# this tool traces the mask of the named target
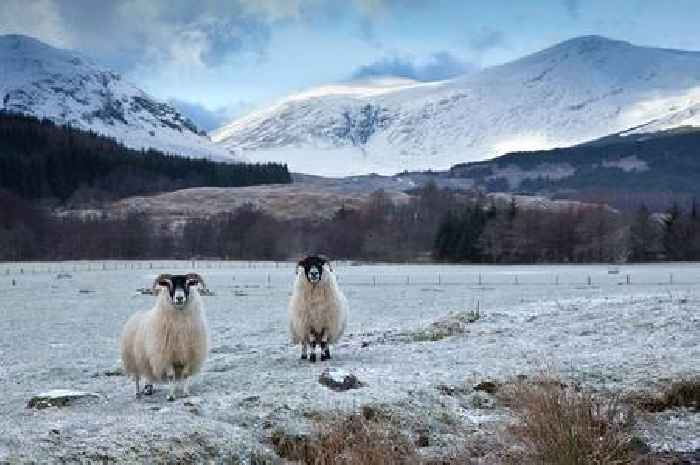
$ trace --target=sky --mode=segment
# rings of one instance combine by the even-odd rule
[[[576,36],[595,34],[647,46],[700,50],[700,0],[482,0],[14,0],[0,0],[0,34],[27,34],[57,47],[75,49],[120,73],[153,96],[170,102],[208,131],[229,120],[288,95],[321,84],[388,75],[425,81],[446,79],[512,60]]]

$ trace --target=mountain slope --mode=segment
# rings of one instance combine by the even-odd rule
[[[319,89],[285,99],[276,105],[235,121],[214,133],[212,139],[233,151],[256,160],[274,160],[288,162],[291,170],[330,175],[342,175],[375,172],[386,174],[404,170],[445,169],[458,162],[487,159],[514,150],[533,150],[572,145],[633,128],[647,132],[689,124],[700,124],[700,53],[642,47],[596,36],[587,36],[570,40],[512,62],[450,81],[427,84],[396,83],[392,85],[350,84]]]
[[[194,124],[169,105],[155,100],[117,74],[102,68],[88,59],[73,52],[54,48],[30,37],[18,35],[0,35],[0,111],[19,113],[48,118],[55,122],[97,132],[114,138],[132,148],[154,148],[174,154],[228,160],[234,159],[230,154],[215,145],[196,128]]]
[[[635,208],[642,202],[653,208],[664,209],[673,201],[686,203],[700,195],[700,184],[696,181],[700,176],[700,128],[683,127],[654,133],[617,134],[576,146],[549,150],[510,153],[491,160],[454,165],[446,175],[450,179],[469,183],[473,187],[492,192],[525,192],[553,197],[605,202],[621,208]]]

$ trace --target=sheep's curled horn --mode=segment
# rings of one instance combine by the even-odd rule
[[[191,279],[197,280],[197,282],[201,285],[203,289],[207,289],[206,283],[205,282],[201,275],[197,273],[189,273],[186,275],[188,280]]]
[[[170,281],[172,276],[171,274],[164,273],[159,275],[155,278],[155,279],[153,283],[152,290],[157,290],[157,289],[160,284],[160,282],[165,280]]]

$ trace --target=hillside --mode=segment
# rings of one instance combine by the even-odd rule
[[[289,183],[291,179],[286,167],[278,164],[249,164],[216,162],[205,159],[192,159],[168,155],[154,150],[140,151],[129,149],[109,138],[66,126],[58,126],[48,120],[39,120],[33,117],[0,112],[0,190],[5,189],[27,199],[55,198],[63,202],[72,197],[80,197],[79,201],[92,201],[166,191],[196,186],[245,186],[258,184]]]
[[[371,173],[392,174],[407,170],[447,169],[455,163],[487,159],[516,150],[535,150],[574,145],[626,130],[649,132],[698,123],[696,114],[700,99],[700,53],[644,47],[596,36],[586,36],[570,40],[524,58],[449,81],[429,83],[405,81],[352,82],[309,90],[239,119],[213,133],[212,139],[240,156],[256,160],[274,160],[287,162],[293,171],[334,176]]]
[[[680,128],[650,134],[616,135],[572,147],[530,152],[514,152],[489,161],[460,164],[453,167],[448,173],[448,177],[461,179],[487,191],[536,193],[556,197],[562,197],[605,200],[617,205],[626,202],[642,202],[651,203],[687,199],[700,195],[700,184],[696,181],[700,175],[700,129]]]
[[[135,149],[152,148],[183,156],[212,158],[227,161],[236,161],[229,153],[213,144],[206,135],[189,120],[171,106],[148,95],[118,74],[73,51],[58,49],[30,37],[18,35],[1,35],[0,40],[0,110],[47,118],[59,124],[66,124],[112,137],[127,146]]]

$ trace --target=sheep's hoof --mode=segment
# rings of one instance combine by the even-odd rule
[[[321,361],[326,361],[331,359],[331,358],[330,354],[322,354],[321,357]]]
[[[302,354],[301,357],[302,360],[306,360],[308,358],[307,354]]]
[[[175,401],[175,396],[171,394],[170,393],[167,397],[167,401],[171,401],[169,402]]]
[[[153,385],[148,384],[144,386],[143,394],[149,396],[153,394]]]
[[[312,354],[309,356],[309,360],[312,362],[316,362],[316,354]]]

